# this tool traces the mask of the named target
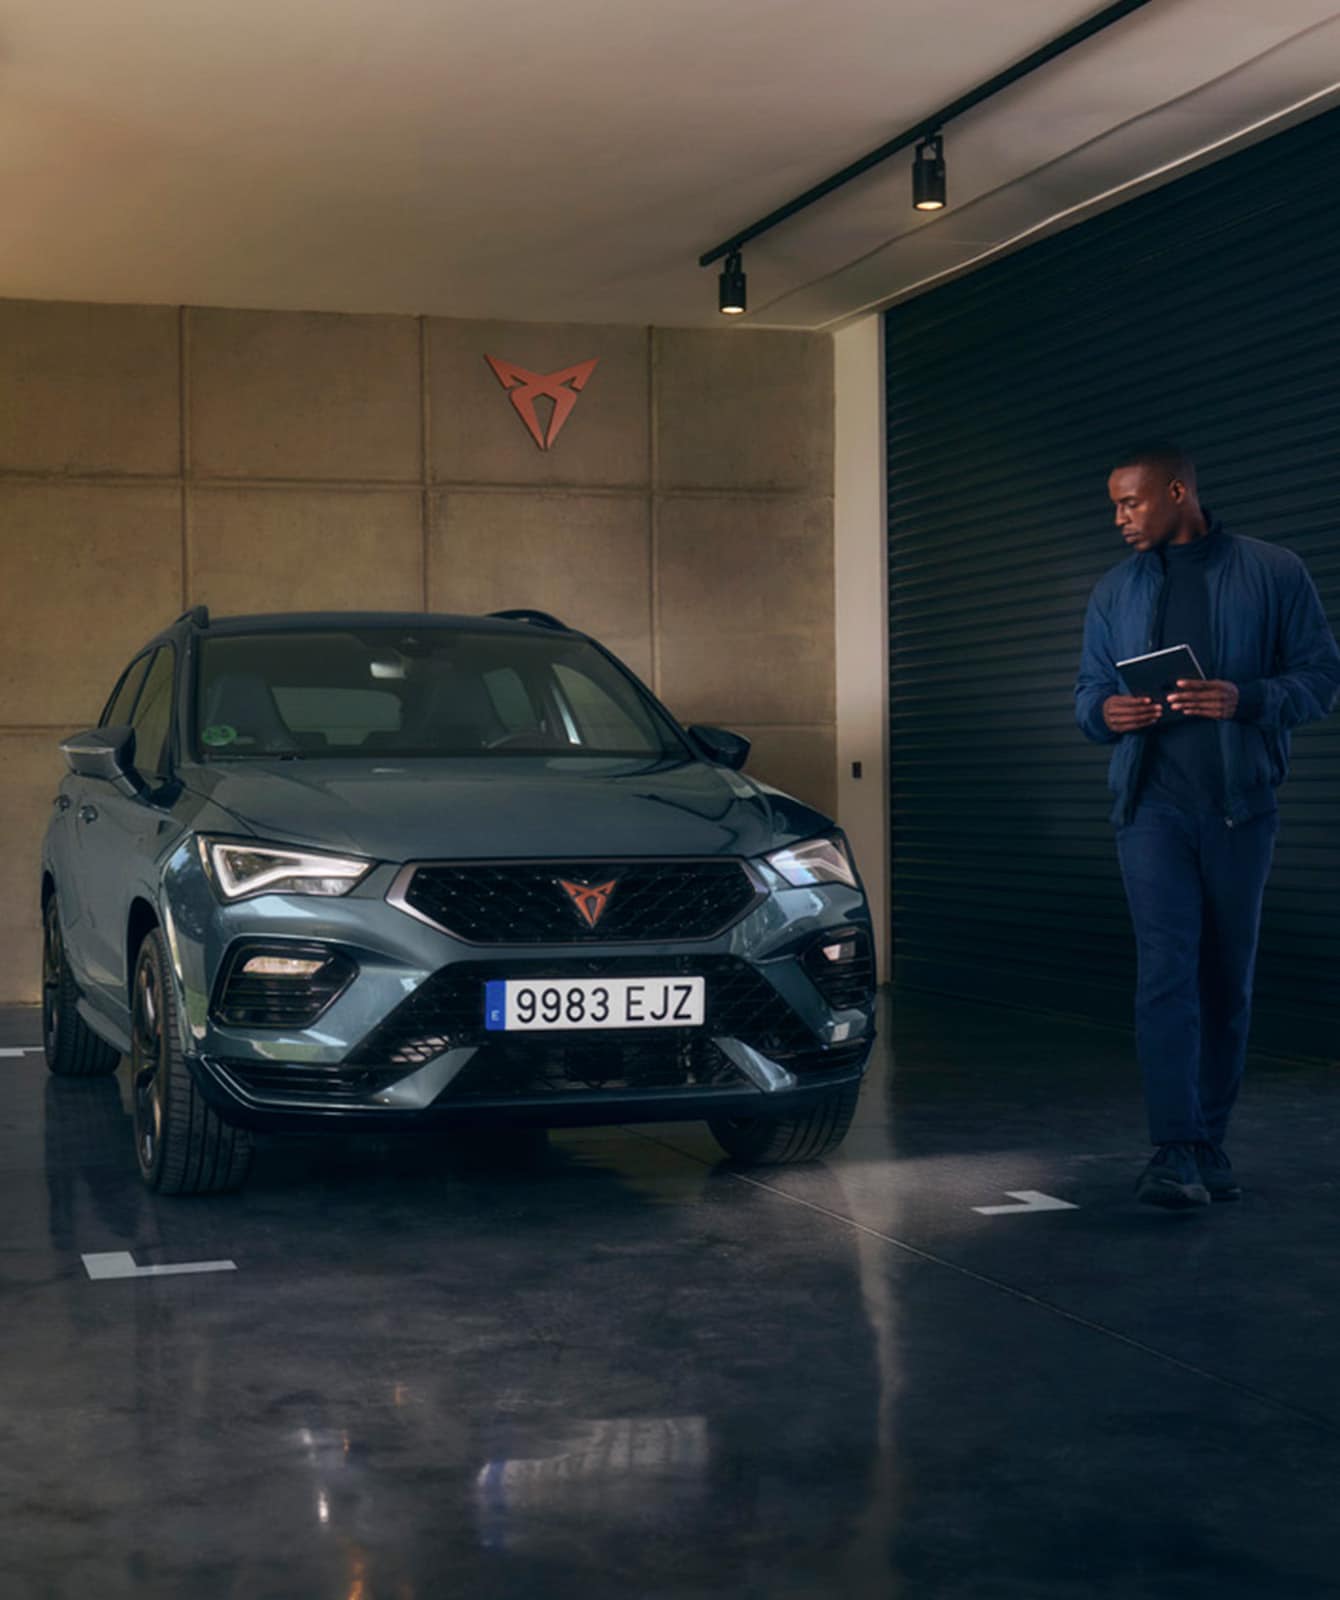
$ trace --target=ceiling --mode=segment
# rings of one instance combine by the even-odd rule
[[[673,0],[237,0],[221,6],[197,0],[12,0],[0,16],[0,297],[430,314],[477,318],[681,325],[717,323],[715,273],[697,268],[698,254],[1103,7],[1102,0]],[[1340,101],[1340,8],[1330,0],[1158,0],[947,128],[950,208],[929,219],[910,210],[907,154],[816,205],[746,250],[753,325],[829,328]]]

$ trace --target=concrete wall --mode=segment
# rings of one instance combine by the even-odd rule
[[[835,335],[835,548],[836,812],[852,844],[869,899],[875,931],[878,975],[881,982],[889,980],[891,931],[889,919],[888,604],[884,389],[882,348],[883,318],[875,315],[848,326]]]
[[[94,721],[119,669],[145,638],[193,602],[223,611],[342,607],[477,610],[532,604],[601,636],[685,719],[732,726],[755,741],[752,772],[830,811],[834,805],[833,345],[825,335],[465,322],[436,319],[0,302],[0,931],[0,1001],[35,999],[38,985],[37,848],[61,770],[58,738]],[[484,358],[487,353],[543,374],[594,357],[600,363],[551,452],[538,450]]]

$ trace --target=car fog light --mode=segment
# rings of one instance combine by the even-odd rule
[[[822,946],[822,953],[829,962],[837,963],[853,960],[856,954],[856,944],[854,940],[845,940],[840,942]]]
[[[308,978],[319,972],[326,963],[322,960],[299,959],[270,956],[254,956],[247,960],[242,969],[244,974],[267,977],[290,978]]]

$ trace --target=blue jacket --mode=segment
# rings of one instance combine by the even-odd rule
[[[1214,646],[1213,676],[1236,683],[1241,694],[1235,719],[1218,723],[1224,765],[1226,820],[1232,824],[1273,808],[1275,791],[1287,776],[1291,728],[1327,715],[1340,691],[1340,652],[1304,562],[1285,548],[1215,530],[1207,575]],[[1114,745],[1108,781],[1115,798],[1112,820],[1122,824],[1133,814],[1146,739],[1157,733],[1113,734],[1103,721],[1102,704],[1110,695],[1130,693],[1114,664],[1156,648],[1152,636],[1164,569],[1158,553],[1135,553],[1106,574],[1094,588],[1087,608],[1080,668],[1075,692],[1077,721],[1088,739]]]

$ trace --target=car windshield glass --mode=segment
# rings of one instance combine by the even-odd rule
[[[196,698],[196,748],[201,759],[344,756],[413,757],[541,753],[662,759],[686,754],[676,730],[639,687],[587,641],[544,634],[443,628],[332,628],[321,631],[265,632],[202,639]]]

